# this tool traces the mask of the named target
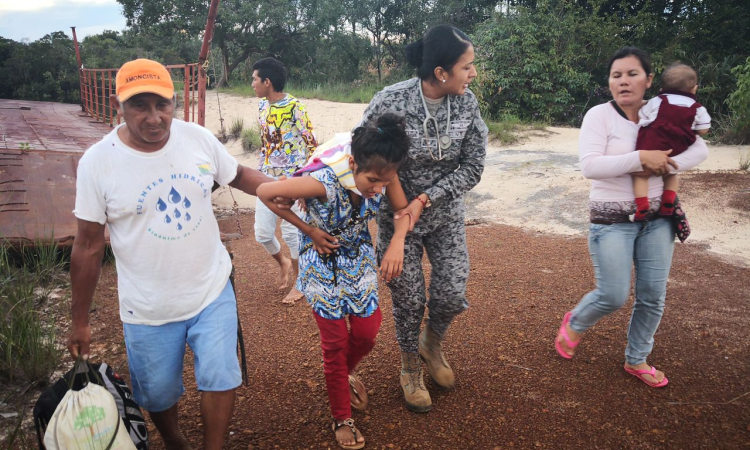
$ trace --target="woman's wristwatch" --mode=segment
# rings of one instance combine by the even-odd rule
[[[423,193],[416,197],[416,198],[423,206],[423,210],[432,206],[432,203],[429,197],[426,193]],[[426,200],[421,199],[422,195],[426,196]]]

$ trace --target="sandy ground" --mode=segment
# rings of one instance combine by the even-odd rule
[[[577,148],[579,129],[550,127],[542,131],[527,131],[519,143],[504,147],[492,142],[488,148],[485,171],[479,185],[467,195],[468,220],[517,226],[528,230],[572,236],[585,234],[588,226],[587,200],[590,183],[581,174],[578,165]],[[684,192],[681,197],[693,230],[692,235],[685,245],[700,245],[734,263],[745,265],[750,264],[750,212],[726,207],[727,198],[720,197],[747,191],[750,186],[737,186],[737,191],[717,192],[690,185],[697,174],[708,172],[712,173],[738,170],[741,158],[750,156],[750,146],[718,146],[710,145],[710,156],[703,164],[683,177]],[[333,137],[334,133],[350,130],[357,124],[366,106],[362,104],[346,104],[310,99],[305,102],[321,143]],[[212,92],[207,95],[206,127],[218,134],[220,129],[219,104],[226,128],[236,118],[242,118],[246,126],[255,126],[258,116],[258,99],[219,94]],[[242,163],[255,168],[258,155],[243,153],[239,141],[227,142],[230,152]],[[228,188],[215,192],[217,205],[229,207],[233,204]],[[254,198],[234,190],[233,194],[241,208],[254,208]]]

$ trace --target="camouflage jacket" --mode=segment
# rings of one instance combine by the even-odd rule
[[[407,160],[399,171],[399,178],[409,201],[423,192],[428,195],[433,205],[423,215],[424,219],[430,221],[432,217],[447,219],[458,209],[463,210],[463,194],[473,188],[480,180],[484,167],[488,130],[481,117],[476,97],[469,89],[463,96],[450,96],[451,109],[450,134],[453,144],[441,154],[445,158],[439,161],[433,159],[430,152],[438,157],[437,141],[432,121],[428,127],[429,137],[423,136],[423,123],[426,116],[419,91],[419,78],[414,78],[387,87],[375,95],[365,111],[361,124],[373,121],[384,113],[391,112],[405,117],[407,133],[412,141]],[[439,125],[441,135],[445,134],[448,109],[445,101],[435,115]],[[391,210],[384,198],[384,210]]]

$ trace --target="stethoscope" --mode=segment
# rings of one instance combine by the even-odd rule
[[[418,81],[420,95],[423,105],[426,117],[423,122],[423,130],[425,140],[429,136],[428,131],[428,123],[432,122],[436,131],[436,135],[438,143],[438,158],[435,157],[432,151],[432,146],[427,145],[433,160],[440,160],[444,159],[442,152],[449,149],[451,145],[451,139],[449,134],[440,135],[438,120],[429,112],[423,92],[421,81]],[[450,133],[450,121],[451,113],[450,96],[447,96],[448,119],[447,120],[446,133]]]

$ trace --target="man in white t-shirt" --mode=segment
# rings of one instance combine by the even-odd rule
[[[261,183],[272,180],[256,170],[240,166],[215,137],[204,127],[174,119],[174,90],[170,75],[165,67],[154,61],[140,59],[123,64],[116,77],[116,95],[110,99],[124,122],[87,151],[80,160],[77,173],[77,193],[74,213],[78,220],[78,229],[71,255],[72,325],[68,346],[73,357],[88,357],[91,340],[89,310],[100,273],[105,244],[104,227],[108,224],[112,248],[117,261],[119,303],[134,395],[139,404],[148,412],[164,440],[166,448],[190,448],[179,429],[177,402],[184,390],[182,380],[185,346],[189,344],[195,356],[196,382],[201,393],[201,412],[204,429],[204,449],[218,449],[222,447],[232,414],[235,390],[241,383],[241,374],[236,354],[237,338],[237,313],[235,296],[229,280],[231,265],[228,253],[221,243],[219,229],[212,210],[211,191],[214,184],[229,185],[253,195]]]

